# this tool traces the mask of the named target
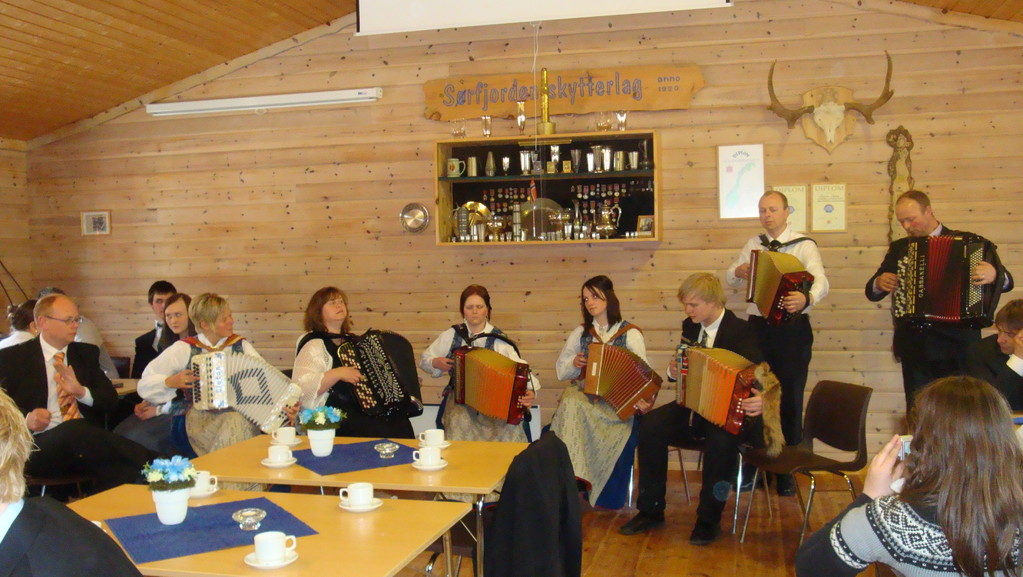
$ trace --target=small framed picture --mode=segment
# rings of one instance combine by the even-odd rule
[[[640,215],[638,217],[636,229],[637,233],[637,237],[654,237],[654,215]]]
[[[110,235],[110,211],[90,211],[81,213],[81,223],[82,235],[86,236],[91,235]]]

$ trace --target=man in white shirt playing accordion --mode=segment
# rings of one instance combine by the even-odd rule
[[[813,279],[806,292],[795,290],[778,296],[786,317],[778,324],[772,319],[765,319],[757,303],[753,302],[747,307],[748,321],[756,330],[764,357],[781,383],[781,422],[786,444],[795,445],[801,441],[803,400],[812,353],[813,333],[809,318],[810,309],[823,300],[828,293],[829,287],[819,250],[815,241],[791,229],[788,224],[789,207],[787,197],[782,193],[768,189],[759,201],[759,220],[767,233],[751,237],[742,248],[736,261],[731,264],[726,275],[727,284],[734,287],[745,286],[751,279],[751,252],[755,250],[787,253],[797,258]],[[791,475],[777,478],[777,492],[783,496],[794,496],[795,488]]]

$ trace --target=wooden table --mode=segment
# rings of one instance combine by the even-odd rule
[[[206,455],[192,461],[197,469],[210,471],[223,482],[260,483],[311,486],[340,488],[354,482],[370,482],[378,489],[402,491],[425,491],[476,494],[475,510],[476,514],[477,555],[481,577],[484,548],[483,537],[483,508],[485,496],[500,486],[514,457],[527,447],[528,443],[452,441],[450,447],[443,450],[442,456],[449,464],[444,470],[433,472],[421,472],[406,464],[324,476],[297,465],[281,469],[270,469],[259,462],[266,457],[271,438],[259,436]],[[370,439],[337,437],[334,444],[361,442]],[[293,451],[309,449],[307,437],[299,437],[301,443],[293,447]],[[416,440],[396,440],[411,447],[419,447]]]
[[[117,392],[118,396],[122,397],[137,391],[137,387],[139,379],[121,378],[116,379],[110,379]]]
[[[277,504],[317,531],[317,535],[297,538],[298,560],[290,565],[270,572],[248,566],[242,558],[254,550],[251,543],[245,546],[142,564],[138,568],[144,575],[158,577],[237,576],[281,577],[319,575],[362,577],[392,577],[439,537],[449,540],[449,529],[470,511],[466,503],[386,499],[380,508],[372,512],[356,514],[340,510],[338,497],[302,494],[266,493],[222,490],[211,498],[190,501],[191,507],[249,499],[262,496]],[[105,521],[111,518],[156,512],[148,487],[137,485],[123,485],[116,488],[71,504],[71,508],[89,520]],[[104,522],[103,529],[113,536]]]

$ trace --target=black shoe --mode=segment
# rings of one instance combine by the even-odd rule
[[[776,490],[779,496],[787,497],[796,495],[796,490],[795,481],[792,475],[776,475]]]
[[[657,517],[640,512],[624,525],[619,528],[619,533],[625,535],[632,535],[642,533],[661,526],[664,524],[663,516]]]
[[[698,520],[690,536],[689,543],[693,545],[702,546],[708,545],[717,539],[721,533],[720,525],[716,523],[711,523]]]

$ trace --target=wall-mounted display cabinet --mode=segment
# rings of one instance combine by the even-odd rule
[[[436,143],[437,191],[437,242],[441,245],[472,243],[529,244],[660,241],[660,182],[658,162],[658,133],[651,131],[611,131],[592,133],[446,140]]]

